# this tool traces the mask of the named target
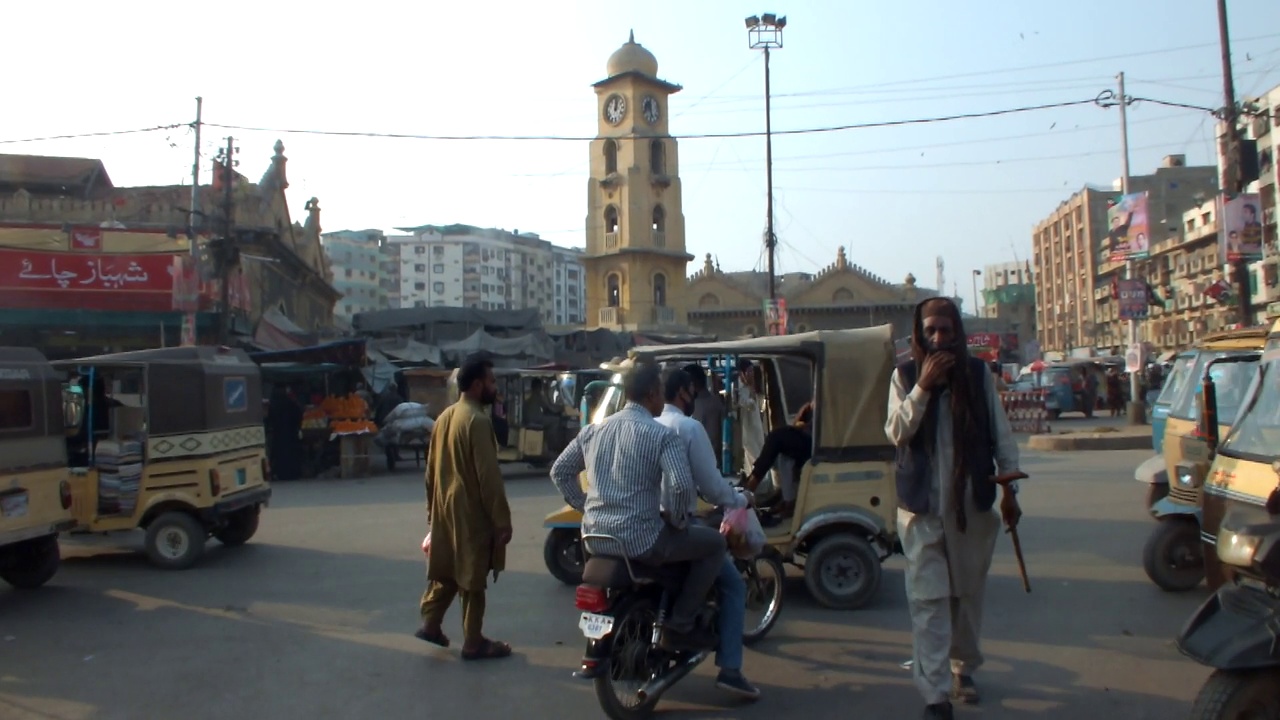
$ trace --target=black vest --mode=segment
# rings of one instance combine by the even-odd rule
[[[995,473],[995,449],[985,386],[990,369],[984,361],[969,357],[969,378],[974,389],[973,393],[976,443],[967,450],[969,484],[976,509],[986,511],[993,507],[996,497],[996,485],[991,480]],[[906,447],[898,447],[895,479],[900,507],[916,514],[928,512],[932,479],[931,448],[925,443],[934,442],[934,437],[927,437],[922,425]],[[918,371],[914,360],[908,360],[897,368],[903,384],[909,393],[916,383]],[[932,393],[929,401],[931,412],[948,412],[949,408],[940,407],[939,400],[940,393]],[[946,508],[938,508],[939,513],[946,512]],[[951,438],[944,438],[943,442],[951,442]]]

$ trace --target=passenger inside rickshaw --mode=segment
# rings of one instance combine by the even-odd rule
[[[768,528],[794,516],[795,502],[804,465],[812,458],[813,450],[812,420],[815,404],[815,400],[810,400],[797,413],[793,423],[775,428],[766,435],[762,450],[748,476],[745,485],[750,492],[754,493],[765,476],[778,465],[779,473],[781,502],[771,508],[771,512],[762,519],[762,524]]]
[[[106,389],[106,381],[102,375],[96,375],[92,380],[92,390],[90,390],[90,376],[81,376],[75,383],[86,400],[86,410],[83,414],[79,431],[67,439],[68,460],[71,467],[88,467],[91,463],[92,445],[100,440],[110,437],[112,428],[111,423],[111,410],[124,404],[120,401],[109,396]]]

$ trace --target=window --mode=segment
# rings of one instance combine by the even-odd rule
[[[445,284],[442,282],[434,282],[433,285],[433,291],[437,294],[443,294],[445,290]]]
[[[663,273],[654,274],[653,281],[653,302],[656,307],[665,307],[666,295],[666,277]]]
[[[425,282],[414,282],[414,291],[425,291],[426,287]]]
[[[605,230],[606,233],[613,233],[617,232],[619,224],[619,214],[617,208],[612,205],[606,207],[604,212]]]
[[[347,268],[349,269],[345,269],[345,277],[349,279],[352,278],[353,273],[352,269]]]
[[[665,212],[661,205],[656,205],[653,210],[652,223],[652,230],[659,232],[665,232]]]
[[[609,307],[620,307],[620,275],[617,273],[610,273],[607,278],[607,303]]]
[[[605,174],[617,173],[617,145],[614,140],[610,139],[605,141],[603,147],[603,151],[605,163]]]
[[[444,274],[444,264],[433,264],[433,272],[437,274]]]
[[[30,392],[26,390],[0,390],[0,432],[23,430],[34,426],[33,406]]]
[[[419,308],[423,308],[427,306],[426,301],[420,300],[416,300],[418,301],[414,301],[414,307]]]
[[[432,247],[433,253],[433,257],[438,259],[443,258],[444,254],[444,246],[437,246]]]
[[[419,245],[414,247],[415,254],[420,255],[424,255],[427,249],[423,246]]]
[[[657,175],[665,174],[665,150],[664,143],[660,140],[652,140],[650,144],[650,164],[652,174]]]
[[[414,271],[417,273],[426,273],[426,264],[419,263],[414,265]]]

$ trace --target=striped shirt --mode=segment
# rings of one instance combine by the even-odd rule
[[[637,404],[628,402],[624,408],[600,423],[584,428],[566,448],[552,466],[550,476],[568,504],[583,513],[582,530],[584,534],[603,534],[615,537],[622,543],[622,553],[629,558],[642,557],[654,547],[665,523],[661,513],[661,507],[684,508],[696,503],[697,492],[693,480],[686,448],[675,433],[658,423],[649,412]],[[586,543],[597,551],[611,554],[619,552],[610,542],[597,540]],[[577,476],[585,470],[587,477],[587,490],[583,490]]]

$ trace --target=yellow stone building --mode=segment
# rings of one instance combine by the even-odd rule
[[[588,327],[632,331],[680,330],[686,326],[685,268],[694,257],[686,251],[677,142],[669,135],[668,100],[681,87],[658,78],[658,61],[632,37],[607,60],[607,78],[594,84],[598,100],[598,135],[590,145],[590,165],[585,264],[587,279],[586,298]]]

